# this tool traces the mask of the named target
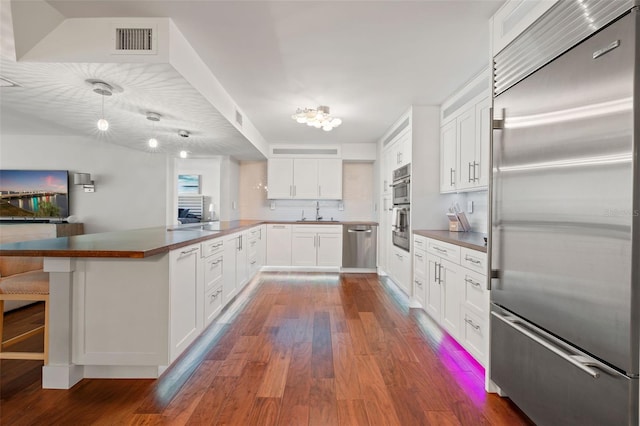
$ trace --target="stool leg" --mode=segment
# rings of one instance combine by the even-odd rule
[[[44,330],[44,365],[48,365],[49,349],[49,295],[44,300],[45,305]]]

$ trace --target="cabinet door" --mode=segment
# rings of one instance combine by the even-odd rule
[[[378,235],[378,265],[384,272],[389,273],[389,255],[392,243],[391,238],[391,214],[392,204],[390,195],[382,198],[382,203],[380,214],[380,225]]]
[[[441,267],[440,269],[442,290],[441,297],[441,324],[449,333],[454,338],[459,339],[460,333],[461,307],[463,298],[464,284],[460,266],[445,260],[441,260]]]
[[[391,185],[393,180],[392,173],[396,166],[393,147],[386,146],[382,154],[383,158],[383,162],[382,166],[383,168],[381,173],[383,182],[382,194],[391,194]]]
[[[318,159],[294,159],[293,176],[293,196],[297,199],[314,199],[318,198]]]
[[[238,245],[236,256],[236,280],[238,291],[242,289],[247,283],[249,278],[249,274],[250,268],[249,269],[248,250],[248,236],[246,231],[237,235]]]
[[[411,132],[407,131],[401,138],[398,142],[398,152],[399,159],[398,168],[405,165],[411,163],[412,153],[412,136]]]
[[[440,266],[440,259],[432,254],[427,253],[426,257],[427,261],[427,275],[426,279],[427,283],[425,296],[426,302],[425,310],[432,318],[438,322],[440,322],[441,314],[441,286],[439,278]]]
[[[327,234],[319,233],[317,236],[317,266],[321,266],[342,267],[342,234]]]
[[[199,269],[200,249],[199,244],[171,251],[170,258],[170,361],[174,361],[199,334],[203,326],[203,303],[204,291],[200,284],[202,276]]]
[[[413,295],[416,300],[420,303],[422,307],[426,307],[426,290],[427,284],[426,279],[421,275],[415,272],[413,280]]]
[[[290,225],[269,224],[271,225],[267,225],[266,258],[266,264],[269,266],[292,266],[292,229]]]
[[[457,134],[456,120],[452,120],[441,128],[441,151],[440,174],[440,190],[442,193],[449,192],[454,192],[456,189],[456,154]]]
[[[476,185],[474,177],[474,169],[476,161],[476,134],[475,111],[475,107],[472,106],[457,117],[456,122],[457,128],[458,150],[458,157],[459,161],[457,166],[458,174],[456,181],[456,187],[458,190],[471,188]]]
[[[392,246],[392,254],[390,260],[392,277],[394,281],[406,294],[410,294],[410,282],[411,270],[410,253]]]
[[[474,173],[475,185],[477,188],[488,187],[489,164],[491,128],[491,122],[492,118],[490,114],[491,110],[491,99],[488,97],[476,104],[475,108],[476,122],[476,161]]]
[[[266,237],[267,239],[266,230],[266,225],[262,225],[259,227],[258,240],[258,252],[257,256],[258,264],[258,269],[265,265],[266,261]]]
[[[293,178],[294,164],[292,159],[281,159],[277,158],[268,160],[268,176],[267,180],[268,194],[268,199],[286,199],[293,198]]]
[[[317,235],[314,233],[293,233],[291,242],[292,260],[292,266],[316,266],[316,247]]]
[[[342,159],[320,159],[318,162],[318,198],[335,200],[342,199]]]
[[[223,271],[223,303],[226,304],[237,294],[238,290],[236,272],[236,267],[237,245],[238,244],[237,235],[231,235],[226,238],[224,242]]]

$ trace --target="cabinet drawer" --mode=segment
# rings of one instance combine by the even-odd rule
[[[439,240],[427,239],[427,251],[442,258],[449,260],[455,263],[460,263],[460,247],[452,244],[440,241]]]
[[[488,313],[488,296],[486,288],[486,276],[464,270],[464,302],[466,305],[478,310],[479,312]]]
[[[427,271],[426,252],[422,250],[414,250],[414,270],[415,274],[419,274],[423,276],[423,277],[427,275]]]
[[[222,255],[213,257],[211,257],[206,260],[204,266],[205,292],[209,291],[220,283],[222,279],[223,265],[223,256]]]
[[[213,240],[209,240],[201,243],[201,253],[203,258],[205,258],[214,255],[223,251],[223,247],[224,241],[221,239],[215,239]]]
[[[461,334],[461,343],[476,360],[484,366],[486,366],[486,345],[488,334],[488,329],[486,326],[486,322],[481,317],[470,310],[465,308],[462,311],[463,318]]]
[[[247,256],[250,258],[252,257],[256,257],[257,253],[257,249],[259,241],[260,240],[254,239],[249,239],[248,242],[247,252]]]
[[[426,250],[427,248],[427,239],[424,237],[418,235],[414,235],[414,249],[417,250]]]
[[[248,241],[256,241],[261,239],[261,235],[262,231],[260,226],[253,228],[248,231]]]
[[[487,258],[486,253],[462,247],[461,249],[460,264],[465,267],[478,272],[482,274],[486,275],[487,262]]]
[[[205,325],[208,325],[216,316],[220,312],[222,308],[222,285],[214,288],[206,294],[205,299]]]

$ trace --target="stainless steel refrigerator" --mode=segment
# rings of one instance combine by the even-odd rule
[[[635,2],[618,2],[616,6],[628,9],[602,27],[593,26],[587,38],[517,83],[502,83],[499,76],[509,77],[504,63],[496,62],[496,91],[503,90],[494,96],[493,167],[491,190],[491,347],[490,378],[538,425],[638,425],[640,279],[640,15]],[[560,31],[558,37],[569,37],[573,27],[566,22],[565,32]],[[594,15],[584,14],[585,25],[593,24]],[[594,9],[605,2],[584,1]],[[564,4],[582,8],[583,0]],[[536,37],[529,37],[530,46]]]

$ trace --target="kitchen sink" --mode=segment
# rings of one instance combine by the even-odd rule
[[[340,221],[336,220],[317,220],[319,221],[313,220],[296,220],[296,223],[337,223]]]

